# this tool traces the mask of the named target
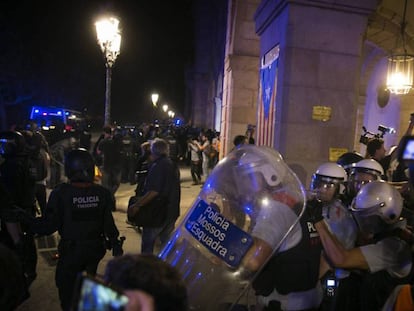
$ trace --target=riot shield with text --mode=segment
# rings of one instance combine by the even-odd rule
[[[304,210],[305,192],[301,182],[283,160],[280,154],[272,148],[244,145],[232,152],[218,163],[206,181],[201,191],[191,207],[160,253],[160,257],[174,266],[180,271],[187,285],[190,305],[190,310],[229,310],[243,295],[258,272],[275,253],[291,248],[300,241],[302,234],[298,221]]]

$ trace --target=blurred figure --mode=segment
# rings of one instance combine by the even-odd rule
[[[47,180],[50,175],[50,157],[46,147],[42,141],[42,136],[37,132],[33,132],[25,131],[25,137],[27,144],[27,148],[29,160],[29,165],[31,174],[35,181],[35,194],[36,200],[39,206],[41,215],[45,211],[47,198],[46,191]]]
[[[3,160],[0,166],[0,182],[12,202],[33,217],[36,215],[35,181],[30,172],[29,160],[26,148],[26,143],[23,135],[19,132],[8,131],[0,133],[0,155]],[[22,259],[23,268],[28,286],[32,283],[37,276],[36,270],[37,262],[37,251],[34,239],[34,236],[25,224],[21,224],[21,232],[20,238],[16,236],[16,232],[4,241],[6,245],[17,250],[20,258]],[[20,228],[15,228],[16,230],[20,230]]]
[[[246,136],[244,135],[236,135],[233,140],[233,144],[234,148],[236,148],[248,143],[248,140]]]
[[[108,262],[105,271],[105,281],[118,287],[124,290],[129,299],[127,310],[141,310],[140,308],[133,309],[131,305],[145,306],[150,308],[142,310],[170,311],[188,311],[188,307],[187,290],[181,276],[177,270],[157,257],[151,254],[146,254],[136,255],[129,254],[115,258]]]
[[[70,132],[67,132],[62,134],[58,134],[55,139],[56,139],[50,146],[50,174],[49,187],[53,189],[57,185],[64,181],[65,181],[64,166],[64,160],[65,156],[68,152],[76,147],[76,139],[72,136]]]
[[[168,143],[162,139],[154,139],[151,144],[151,163],[145,183],[143,195],[138,197],[135,203],[130,206],[132,216],[137,212],[140,207],[146,205],[158,196],[165,198],[167,202],[165,208],[166,209],[165,218],[161,221],[162,225],[155,227],[143,227],[142,238],[141,253],[153,253],[156,240],[159,236],[162,244],[166,242],[175,225],[176,220],[179,216],[180,210],[181,188],[180,183],[180,172],[177,166],[168,156]]]
[[[193,138],[188,140],[188,149],[190,152],[190,160],[191,158],[190,166],[191,174],[193,182],[192,185],[197,185],[201,183],[201,174],[200,170],[201,166],[200,163],[203,159],[200,159],[200,151],[198,147],[197,140],[195,137]]]
[[[206,179],[207,180],[209,173],[209,153],[208,151],[210,147],[210,143],[209,139],[206,134],[207,133],[202,132],[200,135],[200,141],[199,143],[197,142],[198,149],[201,151],[202,157],[202,174],[205,182]]]
[[[141,145],[141,155],[138,159],[136,167],[135,176],[136,183],[137,185],[135,191],[135,195],[138,196],[142,196],[144,193],[144,187],[146,178],[148,174],[148,171],[150,166],[151,158],[150,159],[151,151],[151,144],[148,142],[143,142]]]
[[[102,170],[102,186],[108,189],[115,199],[115,194],[119,187],[121,182],[122,166],[122,157],[123,151],[122,136],[120,132],[115,132],[112,137],[111,127],[106,127],[104,130],[104,138],[99,144],[97,148],[98,155],[102,155],[103,159]]]

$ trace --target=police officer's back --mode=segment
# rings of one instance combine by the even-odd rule
[[[77,149],[69,152],[65,159],[65,173],[70,181],[58,186],[51,192],[44,217],[34,220],[32,226],[34,231],[40,234],[49,234],[58,231],[61,238],[58,248],[60,257],[56,272],[56,284],[59,290],[59,295],[62,307],[65,310],[69,308],[76,277],[79,272],[86,271],[90,274],[95,274],[100,260],[104,257],[106,250],[106,240],[110,241],[114,246],[117,242],[118,233],[111,211],[114,207],[113,197],[107,189],[99,185],[93,183],[94,175],[94,161],[90,153],[84,149]]]

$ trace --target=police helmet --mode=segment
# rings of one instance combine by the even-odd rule
[[[264,159],[258,154],[251,152],[245,152],[240,158],[238,162],[238,169],[241,170],[243,175],[249,174],[247,175],[257,174],[261,175],[264,179],[268,186],[274,187],[279,185],[283,179],[286,173],[283,167],[273,165]],[[278,162],[283,160],[281,156],[277,151],[272,150],[272,153],[274,153]]]
[[[17,131],[3,131],[5,132],[0,132],[0,155],[7,157],[15,156],[23,152],[25,148],[25,139],[23,135],[19,132]]]
[[[353,164],[363,160],[363,156],[356,152],[346,152],[339,157],[336,163],[340,165],[346,170],[350,169],[352,165]]]
[[[361,230],[366,232],[368,231],[375,234],[382,230],[382,226],[396,223],[400,218],[403,206],[403,200],[397,189],[384,181],[379,180],[377,181],[373,181],[364,186],[358,193],[351,205],[351,210],[361,228]]]
[[[343,167],[338,164],[330,162],[328,162],[319,166],[315,173],[313,174],[311,184],[311,189],[316,189],[322,184],[331,184],[338,187],[342,184],[343,185],[347,178],[347,174]]]
[[[385,175],[384,174],[384,170],[380,163],[373,159],[364,159],[352,165],[351,169],[351,173],[354,172],[360,172],[370,174],[377,178],[375,179],[381,179],[381,176]]]
[[[94,178],[94,161],[92,156],[86,149],[81,148],[75,149],[71,151],[66,155],[65,160],[65,174],[69,179],[70,181],[89,182],[93,182]]]

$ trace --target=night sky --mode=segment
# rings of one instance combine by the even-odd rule
[[[2,1],[0,13],[0,34],[3,38],[3,47],[0,72],[2,99],[32,100],[42,104],[58,106],[75,109],[87,108],[90,115],[103,115],[105,96],[105,67],[102,53],[97,43],[94,23],[102,13],[113,12],[120,20],[122,35],[121,51],[112,70],[112,119],[120,123],[138,123],[149,120],[148,116],[152,113],[151,93],[155,91],[160,94],[160,104],[167,102],[178,114],[183,112],[184,94],[184,79],[185,69],[191,65],[193,45],[192,31],[191,0],[135,0],[101,1],[92,0],[50,1],[7,1]]]

